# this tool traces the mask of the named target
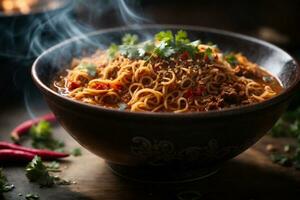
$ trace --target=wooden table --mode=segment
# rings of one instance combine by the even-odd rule
[[[83,149],[83,155],[79,157],[71,157],[62,162],[61,166],[63,170],[60,174],[61,177],[75,181],[77,183],[67,186],[56,186],[53,188],[40,188],[37,184],[29,183],[25,175],[24,170],[24,166],[5,166],[4,170],[11,184],[12,182],[16,187],[12,192],[6,193],[3,198],[8,200],[25,199],[23,194],[32,193],[39,193],[40,199],[59,200],[71,199],[74,200],[94,199],[105,200],[148,200],[152,199],[156,200],[181,199],[231,200],[240,199],[246,200],[273,199],[293,199],[300,196],[300,172],[292,168],[286,168],[274,164],[269,160],[268,153],[265,148],[267,144],[272,143],[276,146],[281,146],[288,141],[280,139],[274,139],[266,136],[251,148],[231,161],[227,162],[221,170],[213,176],[196,182],[184,184],[171,184],[167,185],[147,184],[134,182],[117,177],[108,169],[103,160]],[[18,105],[1,107],[0,118],[0,140],[8,140],[8,132],[16,125],[24,120],[30,118],[28,112],[23,104]],[[54,131],[56,136],[59,137],[66,142],[67,149],[71,149],[79,146],[61,127],[56,127]],[[31,108],[30,112],[37,114],[45,113],[47,110],[44,105],[32,101],[29,106]],[[190,195],[194,198],[181,198]],[[23,196],[17,196],[21,192]]]

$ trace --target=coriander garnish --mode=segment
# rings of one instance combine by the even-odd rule
[[[34,148],[43,149],[47,149],[59,151],[62,151],[64,146],[64,143],[60,141],[53,138],[52,133],[52,127],[50,123],[46,121],[41,121],[36,125],[32,126],[29,132],[32,140],[32,145]]]
[[[76,156],[81,156],[82,154],[81,149],[79,148],[74,148],[71,153],[73,156],[78,157]]]
[[[50,187],[54,185],[54,177],[49,174],[49,170],[47,168],[42,162],[41,158],[39,156],[35,156],[33,160],[27,165],[26,170],[26,175],[28,179],[32,182],[37,182],[42,187]]]
[[[191,43],[188,37],[187,32],[180,30],[175,35],[170,31],[162,31],[156,34],[153,40],[149,40],[145,42],[139,43],[139,39],[137,35],[127,34],[122,38],[122,44],[120,45],[113,44],[108,48],[107,52],[110,59],[113,59],[118,52],[122,55],[131,59],[143,59],[148,60],[154,55],[163,58],[169,58],[173,55],[177,53],[181,54],[182,53],[187,52],[192,59],[198,52],[199,54],[198,45],[200,44],[200,40],[197,40]]]
[[[39,199],[39,195],[30,193],[28,194],[26,194],[25,199],[28,200],[38,200]]]
[[[293,165],[296,169],[300,169],[300,108],[297,109],[293,111],[290,111],[286,112],[277,122],[270,132],[271,136],[274,137],[291,137],[296,139],[297,141],[296,145],[285,144],[282,150],[282,153],[278,153],[274,155],[272,153],[271,158],[271,160],[276,163],[286,166]]]
[[[3,170],[4,169],[0,168],[0,194],[6,192],[8,192],[14,189],[14,185],[13,184],[9,184],[7,181],[7,179],[3,172]]]

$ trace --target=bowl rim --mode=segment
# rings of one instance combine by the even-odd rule
[[[242,34],[213,28],[197,26],[185,25],[154,24],[146,24],[148,25],[130,26],[124,26],[105,29],[94,31],[81,36],[74,37],[64,41],[44,51],[34,62],[31,69],[31,75],[36,85],[45,93],[67,102],[88,110],[103,112],[108,114],[123,115],[130,117],[134,117],[169,118],[207,118],[234,115],[238,115],[259,110],[281,102],[290,97],[300,86],[300,67],[292,56],[280,48],[268,42],[249,36],[244,35]],[[295,65],[297,71],[295,80],[291,85],[276,96],[262,102],[253,104],[219,110],[200,112],[175,113],[169,112],[135,112],[119,110],[114,108],[109,108],[97,105],[94,105],[77,101],[61,95],[53,90],[41,81],[37,73],[37,67],[39,62],[49,53],[63,46],[76,41],[95,36],[111,32],[136,30],[136,31],[144,29],[182,29],[186,30],[207,32],[231,37],[244,40],[265,46],[275,50],[286,57],[290,58],[289,62]]]

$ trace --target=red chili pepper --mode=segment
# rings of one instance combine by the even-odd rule
[[[206,54],[204,58],[205,62],[209,62],[210,60],[210,59]]]
[[[42,159],[47,160],[52,160],[69,156],[69,154],[52,151],[46,150],[35,149],[26,147],[22,147],[22,146],[6,142],[0,142],[0,150],[8,149],[13,150],[30,153],[30,154],[35,155],[37,155],[41,157]]]
[[[189,98],[193,97],[193,93],[192,89],[189,89],[183,96],[188,99]]]
[[[201,96],[205,89],[206,88],[200,86],[198,87],[193,90],[193,94],[197,96]]]
[[[110,88],[110,85],[105,83],[97,83],[94,87],[94,89],[101,90],[105,90]]]
[[[68,89],[71,90],[73,90],[81,86],[79,85],[81,84],[76,83],[78,82],[70,81],[68,85]]]
[[[118,91],[122,90],[122,85],[118,84],[111,84],[112,85],[110,85],[112,89],[113,87],[113,89]]]
[[[187,60],[189,57],[189,53],[186,51],[185,51],[181,54],[180,58],[183,60]]]
[[[50,113],[45,115],[44,115],[35,119],[27,120],[22,123],[16,127],[16,128],[12,130],[11,135],[11,137],[14,142],[18,142],[19,141],[21,136],[27,132],[28,132],[30,128],[38,123],[43,120],[51,122],[55,122],[56,120],[54,114]]]
[[[0,149],[0,163],[11,162],[28,162],[32,160],[33,159],[35,155],[29,152],[19,151],[20,150],[6,149]]]

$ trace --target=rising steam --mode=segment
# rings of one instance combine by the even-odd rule
[[[36,57],[50,47],[69,38],[77,36],[82,36],[87,40],[85,42],[93,43],[90,39],[84,36],[87,33],[97,30],[105,21],[97,21],[97,19],[101,19],[102,16],[108,16],[115,19],[111,20],[120,25],[135,26],[135,27],[145,23],[150,23],[150,20],[145,17],[142,17],[137,10],[142,10],[138,6],[135,0],[83,0],[79,1],[77,6],[73,4],[65,9],[54,14],[52,13],[46,13],[42,19],[36,18],[31,24],[29,28],[30,30],[26,36],[26,40],[29,44],[29,53],[25,56],[32,56]],[[26,87],[24,90],[24,95],[25,105],[31,118],[35,117],[32,104],[33,96]],[[76,20],[76,16],[72,12],[75,8],[78,12],[77,8],[81,8],[85,19],[84,21],[80,20]],[[64,0],[65,2],[69,2],[68,0]]]
[[[118,24],[122,25],[133,26],[137,26],[143,23],[149,23],[150,21],[139,14],[129,6],[129,1],[123,0],[119,0],[115,1],[111,0],[93,0],[93,2],[89,1],[80,1],[79,6],[84,7],[87,21],[83,22],[75,19],[71,13],[71,9],[66,9],[65,11],[53,16],[48,14],[46,21],[36,20],[33,24],[34,29],[33,34],[28,36],[28,39],[31,40],[30,50],[35,56],[39,54],[55,44],[65,40],[72,37],[79,36],[84,36],[87,32],[91,32],[97,29],[90,23],[96,19],[101,19],[101,16],[105,15],[113,18],[113,13],[115,13],[115,20]],[[100,24],[104,22],[99,21],[97,26],[102,25]],[[137,1],[131,1],[131,5]],[[111,15],[107,13],[112,13]]]

